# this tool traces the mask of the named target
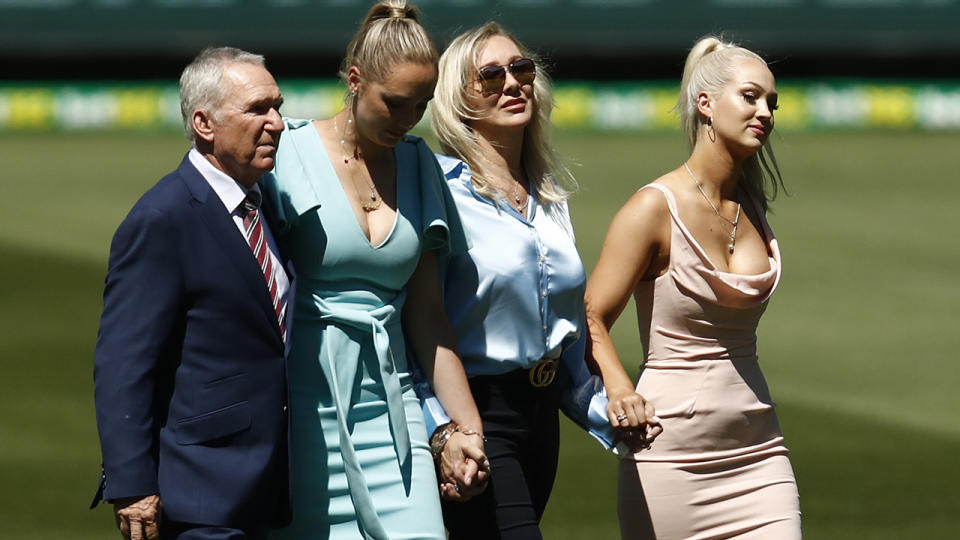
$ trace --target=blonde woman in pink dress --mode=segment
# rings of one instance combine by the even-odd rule
[[[655,439],[620,458],[618,506],[622,536],[629,539],[734,538],[795,539],[801,536],[798,491],[769,391],[758,364],[755,330],[781,275],[781,260],[777,242],[764,216],[782,181],[768,142],[778,101],[775,80],[766,64],[756,53],[709,36],[693,46],[685,65],[678,106],[692,152],[686,162],[635,193],[614,218],[586,292],[587,317],[592,341],[591,354],[603,376],[610,399],[610,413],[627,425],[639,425],[649,420],[629,401],[636,391],[654,404],[663,432]],[[609,331],[632,295],[637,303],[639,329],[646,355],[636,387],[624,376]]]

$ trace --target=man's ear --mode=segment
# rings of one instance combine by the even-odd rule
[[[210,112],[205,109],[198,109],[193,112],[191,119],[192,126],[197,138],[209,142],[213,142],[214,138],[214,129],[212,125],[214,121]]]

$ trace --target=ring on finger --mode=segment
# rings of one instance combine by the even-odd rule
[[[627,414],[625,412],[621,412],[621,413],[617,415],[616,420],[617,418],[618,422],[622,422],[628,418]]]

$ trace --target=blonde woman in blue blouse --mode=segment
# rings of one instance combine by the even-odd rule
[[[550,145],[549,130],[552,104],[549,81],[534,58],[518,41],[493,22],[456,37],[441,58],[431,122],[446,155],[439,158],[472,248],[468,253],[440,258],[444,303],[481,417],[491,469],[490,488],[467,502],[444,500],[444,519],[452,540],[471,538],[542,539],[539,525],[556,475],[559,441],[558,409],[562,407],[582,426],[590,428],[608,445],[613,442],[612,427],[639,429],[647,417],[633,414],[634,424],[621,423],[626,405],[652,415],[654,410],[637,393],[613,404],[616,414],[609,418],[598,382],[591,385],[584,361],[584,306],[585,272],[576,248],[565,199],[575,186],[572,176],[559,163]],[[432,436],[436,448],[458,426],[441,423]]]

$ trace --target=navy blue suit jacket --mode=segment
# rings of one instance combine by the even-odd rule
[[[177,170],[163,178],[138,201],[115,233],[111,247],[102,316],[95,353],[95,402],[104,468],[100,497],[105,500],[160,494],[166,519],[249,530],[289,521],[286,369],[283,342],[262,273],[245,240],[216,193],[185,156]]]

